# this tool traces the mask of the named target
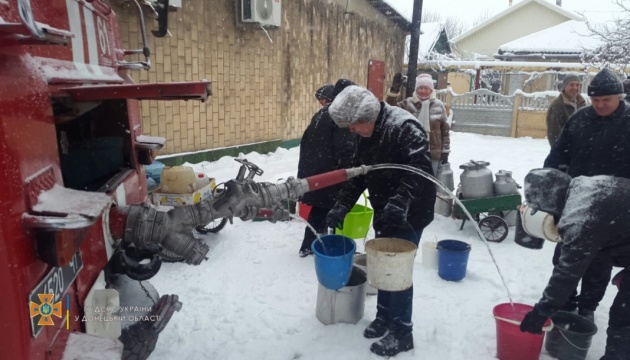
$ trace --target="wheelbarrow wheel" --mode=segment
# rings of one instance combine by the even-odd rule
[[[478,224],[481,231],[486,240],[492,242],[500,242],[504,240],[507,236],[508,232],[508,226],[504,219],[498,216],[493,215],[489,215],[480,220]]]
[[[216,219],[209,223],[209,224],[197,226],[195,229],[197,232],[201,234],[216,233],[223,229],[224,228],[226,224],[228,219],[226,218],[222,218],[220,219]]]

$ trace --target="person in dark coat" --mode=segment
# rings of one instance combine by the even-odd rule
[[[593,79],[587,90],[592,104],[577,111],[569,120],[550,152],[544,163],[543,167],[558,169],[565,172],[571,177],[605,175],[630,179],[630,109],[630,105],[623,101],[625,96],[621,80],[614,73],[607,69],[603,69]],[[563,310],[570,311],[578,307],[579,314],[592,319],[593,314],[604,295],[611,275],[612,267],[605,259],[596,259],[583,276],[580,295],[576,297],[577,291],[572,295]],[[554,255],[554,265],[557,265],[562,252],[559,245]]]
[[[400,108],[378,101],[376,97],[366,89],[358,86],[350,86],[340,93],[330,106],[329,113],[337,125],[359,135],[354,166],[392,163],[410,166],[432,175],[429,142],[426,131],[412,114]],[[366,188],[369,193],[369,198],[375,212],[373,225],[378,237],[392,237],[406,240],[418,245],[424,228],[433,220],[436,191],[434,184],[420,175],[404,170],[386,169],[372,171],[345,184],[334,207],[327,216],[327,224],[331,227],[341,227],[345,216]],[[385,337],[372,344],[370,350],[379,356],[392,356],[413,348],[412,325],[413,286],[408,289],[394,292],[378,290],[376,319],[363,331],[366,338]]]
[[[521,331],[537,334],[542,333],[542,328],[548,317],[552,318],[564,305],[582,277],[592,266],[594,262],[598,261],[626,268],[615,279],[619,290],[610,309],[605,355],[601,360],[630,360],[630,288],[630,234],[627,227],[630,222],[630,179],[605,175],[572,177],[555,169],[536,169],[529,172],[525,179],[525,197],[529,207],[552,214],[560,220],[557,225],[562,241],[562,255],[556,266],[540,300],[525,317],[520,326]]]
[[[325,104],[314,116],[302,137],[300,144],[300,153],[297,177],[302,178],[334,170],[351,167],[356,137],[347,129],[342,129],[335,124],[328,113],[329,104]],[[312,207],[307,220],[319,234],[325,234],[327,229],[326,224],[326,216],[335,203],[335,197],[342,185],[337,185],[307,193],[299,201]],[[330,101],[346,87],[355,84],[351,81],[346,79],[339,79],[334,86],[327,84],[321,87],[316,93],[318,100],[322,99]],[[304,257],[312,254],[311,246],[316,237],[310,228],[306,227],[303,240],[299,250],[300,256]]]
[[[575,74],[568,74],[563,81],[560,90],[561,92],[557,98],[553,100],[548,109],[546,114],[547,138],[551,146],[553,146],[565,125],[568,121],[570,116],[586,104],[585,100],[580,94],[581,84],[581,80],[579,76]]]

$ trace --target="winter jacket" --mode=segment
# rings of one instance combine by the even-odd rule
[[[585,100],[579,93],[576,99],[576,103],[571,102],[561,91],[559,96],[552,101],[546,115],[547,135],[548,140],[551,146],[553,146],[570,117],[574,113],[585,105]]]
[[[571,181],[567,194],[565,205],[558,223],[558,230],[563,240],[560,259],[558,265],[554,268],[553,273],[540,302],[543,309],[558,309],[563,305],[577,286],[580,280],[595,258],[606,257],[610,260],[603,263],[613,263],[617,266],[625,267],[630,266],[630,234],[627,229],[630,222],[629,206],[630,202],[630,179],[608,176],[598,176],[590,177],[580,176]]]
[[[441,100],[435,98],[435,91],[431,96],[429,105],[430,113],[429,117],[431,130],[430,133],[430,146],[431,160],[436,161],[440,160],[442,153],[450,153],[450,126],[448,125],[445,107]],[[389,92],[386,97],[386,102],[390,105],[399,107],[407,111],[418,118],[422,107],[422,102],[417,99],[410,97],[401,101],[397,101],[398,94]]]
[[[384,208],[390,199],[395,197],[405,200],[408,206],[407,221],[414,229],[422,229],[433,220],[436,192],[434,184],[420,175],[404,170],[384,169],[386,170],[373,170],[366,175],[357,177],[345,184],[343,189],[339,196],[338,204],[343,205],[350,209],[364,190],[368,189],[370,202],[375,211],[374,218],[374,230],[381,231],[386,224],[382,224],[381,219]],[[429,156],[429,146],[426,133],[416,118],[404,110],[381,102],[381,110],[377,118],[372,136],[368,138],[359,137],[355,159],[355,166],[392,163],[409,165],[432,175],[431,162]],[[409,231],[409,225],[405,224],[403,230]]]
[[[339,128],[333,121],[328,112],[329,105],[325,105],[315,114],[303,135],[300,144],[300,153],[297,178],[302,178],[338,169],[351,167],[355,143],[355,136],[347,129]],[[337,185],[304,194],[300,200],[308,205],[331,209],[335,203],[336,195],[343,185]]]
[[[608,175],[630,179],[630,105],[621,100],[619,107],[610,115],[606,117],[599,116],[590,105],[579,110],[572,116],[552,148],[544,163],[544,167],[554,168],[564,171],[572,177],[583,176]]]

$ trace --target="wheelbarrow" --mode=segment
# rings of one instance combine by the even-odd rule
[[[507,237],[509,228],[507,223],[504,218],[509,212],[514,211],[522,204],[521,194],[513,194],[511,195],[505,195],[474,199],[459,199],[465,208],[477,223],[485,239],[491,242],[501,242]],[[453,217],[457,219],[463,219],[459,230],[462,230],[466,221],[468,218],[459,204],[455,203]]]

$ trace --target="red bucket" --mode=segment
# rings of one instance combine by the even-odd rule
[[[303,218],[304,220],[308,220],[308,219],[312,206],[305,204],[300,202],[299,205],[298,210],[299,216]]]
[[[540,355],[544,338],[544,334],[537,335],[520,331],[520,324],[527,313],[534,308],[530,305],[515,303],[513,305],[509,303],[505,303],[494,306],[493,313],[496,320],[497,344],[497,358],[503,360],[538,360]],[[552,324],[549,319],[545,326]]]

